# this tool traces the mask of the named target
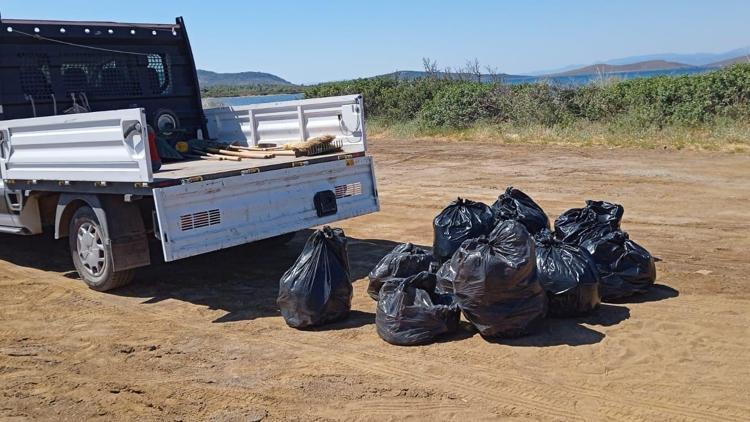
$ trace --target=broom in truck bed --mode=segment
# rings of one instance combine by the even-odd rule
[[[322,136],[314,137],[304,142],[294,143],[284,145],[284,149],[290,151],[294,151],[297,156],[309,156],[320,155],[334,152],[341,151],[342,147],[342,143],[339,139],[338,142],[333,135],[324,135]]]
[[[335,136],[328,135],[311,138],[304,142],[285,144],[287,145],[272,147],[248,147],[231,144],[229,145],[212,141],[200,140],[194,140],[190,142],[190,147],[193,152],[198,152],[218,154],[243,158],[272,158],[276,156],[291,156],[295,157],[320,155],[334,152],[341,151],[343,144],[341,140],[336,140]]]
[[[223,156],[226,157],[233,161],[238,161],[242,159],[265,159],[274,158],[275,154],[272,152],[254,151],[242,149],[238,149],[234,146],[206,140],[200,140],[196,139],[189,142],[190,151],[195,155],[199,155],[209,157]]]
[[[276,154],[278,156],[296,156],[294,157],[320,155],[334,152],[341,151],[343,144],[341,140],[336,140],[335,136],[329,135],[324,135],[308,139],[306,142],[291,143],[279,146],[271,144],[260,144],[256,146],[244,147],[246,146],[228,145],[229,150],[239,151],[264,152]]]

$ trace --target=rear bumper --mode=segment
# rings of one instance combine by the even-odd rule
[[[370,156],[356,158],[251,174],[242,175],[169,187],[153,189],[158,223],[158,235],[162,241],[165,261],[170,261],[238,245],[378,211],[379,205],[372,160]],[[336,194],[336,213],[320,217],[313,201],[316,193],[330,190]]]

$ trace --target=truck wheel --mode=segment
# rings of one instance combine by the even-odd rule
[[[71,219],[69,231],[69,245],[74,265],[80,277],[91,289],[99,291],[107,291],[128,284],[133,278],[134,270],[113,271],[113,262],[110,250],[105,247],[107,240],[100,224],[93,210],[86,205],[77,209]]]

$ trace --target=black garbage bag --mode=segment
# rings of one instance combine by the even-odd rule
[[[506,189],[505,193],[501,194],[491,208],[495,216],[496,222],[507,220],[514,220],[522,223],[532,235],[537,234],[541,229],[550,229],[549,218],[539,205],[534,202],[533,199],[520,190],[516,189],[511,186]]]
[[[465,241],[447,264],[452,268],[440,271],[442,276],[452,277],[448,282],[465,317],[486,337],[515,337],[525,334],[532,329],[536,322],[545,317],[547,306],[547,297],[535,275],[536,263],[534,242],[527,230],[522,224],[512,220],[501,221],[489,236]]]
[[[347,241],[343,229],[326,227],[317,230],[309,237],[301,254],[293,265],[281,278],[277,303],[286,322],[290,327],[301,328],[315,326],[342,319],[348,316],[351,306],[352,288],[347,250]]]
[[[444,263],[440,267],[436,273],[436,291],[442,294],[453,294],[453,286],[452,282],[455,278],[455,272],[454,268],[451,264],[452,259]]]
[[[625,209],[621,205],[602,201],[598,201],[586,200],[586,207],[570,209],[558,217],[555,222],[555,235],[560,241],[579,245],[588,240],[600,238],[607,234],[620,229],[621,220]]]
[[[380,289],[385,282],[391,278],[405,278],[430,269],[430,265],[436,261],[432,254],[426,250],[410,243],[405,243],[397,246],[388,254],[382,258],[369,274],[368,294],[372,299],[377,300]]]
[[[438,336],[457,331],[460,317],[460,311],[452,296],[439,294],[434,292],[435,282],[435,275],[425,271],[404,279],[392,278],[385,283],[380,291],[376,314],[376,326],[378,335],[387,342],[396,345],[413,345],[424,344],[432,341]]]
[[[653,257],[647,250],[630,239],[627,233],[619,230],[610,233],[600,238],[587,240],[583,245],[593,257],[598,269],[600,277],[600,284],[599,291],[603,300],[621,299],[637,293],[644,293],[649,290],[656,280],[656,270]]]
[[[594,259],[586,249],[577,245],[567,244],[555,239],[552,233],[545,229],[540,232],[535,238],[536,246],[535,250],[536,254],[537,278],[547,293],[549,306],[547,314],[557,317],[568,317],[584,315],[597,307],[601,301],[599,294],[599,274]]]
[[[433,252],[438,261],[442,263],[451,257],[463,241],[491,233],[494,223],[494,217],[490,207],[483,203],[466,199],[458,198],[437,215],[433,221],[434,235]]]

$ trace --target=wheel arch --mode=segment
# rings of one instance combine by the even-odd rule
[[[55,239],[70,236],[69,227],[73,216],[80,207],[87,206],[91,208],[96,216],[105,238],[105,246],[113,257],[113,263],[115,271],[130,269],[150,265],[149,249],[145,227],[140,209],[135,203],[125,202],[121,196],[114,195],[73,194],[62,193],[58,201],[55,219]],[[109,221],[117,222],[110,226]]]
[[[109,237],[109,231],[107,225],[107,215],[98,196],[91,194],[78,194],[62,193],[59,197],[55,215],[55,239],[58,239],[69,236],[69,226],[73,215],[80,207],[87,206],[93,210],[101,226],[105,236]]]

